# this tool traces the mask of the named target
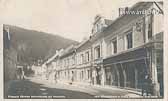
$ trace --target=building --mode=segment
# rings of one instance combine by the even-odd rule
[[[163,31],[162,27],[163,21],[163,14],[161,13],[154,14],[150,13],[152,14],[126,14],[121,16],[114,21],[103,33],[106,46],[106,56],[103,60],[103,66],[105,70],[106,75],[105,78],[105,84],[107,85],[111,85],[120,87],[129,88],[141,89],[143,85],[143,81],[145,77],[145,75],[149,75],[151,77],[153,86],[153,95],[160,95],[158,94],[159,88],[159,83],[160,85],[160,89],[163,89],[163,35]],[[153,11],[158,12],[163,7],[162,3],[145,2],[141,2],[136,4],[128,11],[142,11],[144,10],[149,11]],[[163,93],[162,91],[159,93]]]
[[[82,43],[77,46],[76,51],[76,66],[77,78],[76,82],[84,84],[91,84],[91,78],[92,74],[91,76],[92,72],[91,74],[92,65],[91,60],[92,60],[91,47],[91,43],[89,39],[88,40],[84,40]]]
[[[55,61],[56,65],[55,64],[56,70],[56,77],[57,81],[65,83],[70,83],[70,84],[76,80],[76,69],[75,60],[76,56],[75,58],[76,54],[75,52],[76,48],[75,48],[76,46],[74,45],[72,45],[68,47],[63,50],[60,50],[59,56],[56,59],[55,57]]]
[[[43,79],[46,79],[50,81],[48,82],[55,83],[56,81],[56,71],[57,73],[56,68],[57,70],[56,65],[56,61],[57,63],[56,59],[57,59],[59,55],[59,51],[57,49],[55,53],[55,54],[45,62],[42,64],[41,68],[41,72]]]
[[[34,63],[31,67],[31,68],[34,72],[35,77],[36,76],[39,76],[39,78],[42,74],[42,69],[40,65],[34,65]],[[23,66],[22,67],[23,69]]]
[[[105,19],[103,16],[97,15],[94,20],[92,31],[92,33],[89,39],[84,41],[77,46],[72,45],[66,48],[59,53],[54,59],[54,64],[50,71],[56,71],[56,77],[59,82],[66,82],[71,84],[76,83],[97,85],[106,86],[114,86],[122,88],[127,89],[141,90],[144,83],[144,79],[147,75],[151,78],[152,82],[152,95],[163,96],[163,28],[163,10],[163,2],[140,2],[129,8],[125,9],[125,13],[120,15],[118,18],[113,21]]]
[[[103,59],[105,56],[105,50],[103,49],[107,49],[103,46],[105,46],[104,39],[104,35],[102,34],[106,29],[112,22],[111,20],[106,19],[103,17],[99,15],[97,15],[94,20],[92,31],[92,35],[90,39],[90,40],[92,44],[91,48],[92,56],[92,65],[93,63],[92,72],[92,83],[95,85],[104,85],[104,78],[105,74],[103,66]]]

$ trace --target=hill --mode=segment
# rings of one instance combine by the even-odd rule
[[[14,47],[18,50],[18,55],[20,56],[22,61],[27,62],[37,61],[38,59],[42,59],[43,61],[50,57],[55,53],[56,49],[59,49],[64,48],[72,44],[78,44],[78,42],[76,41],[65,38],[58,35],[55,35],[43,32],[32,30],[30,30],[14,26],[8,25],[6,26],[9,26],[11,37],[12,45],[13,43]]]

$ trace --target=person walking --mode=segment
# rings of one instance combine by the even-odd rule
[[[152,94],[152,81],[150,77],[148,75],[147,82],[146,80],[147,84],[146,90],[147,96],[150,94]]]
[[[151,95],[151,89],[152,81],[150,77],[148,76],[150,75],[146,75],[144,79],[144,81],[142,87],[142,95],[143,97],[145,92],[146,94],[147,97],[150,93]]]

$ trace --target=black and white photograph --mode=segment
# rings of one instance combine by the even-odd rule
[[[165,95],[164,91],[165,87],[164,75],[165,71],[164,64],[164,16],[165,12],[163,7],[165,2],[161,1],[129,0],[0,0],[0,18],[3,24],[2,23],[3,59],[3,64],[1,68],[3,68],[3,99],[164,99]]]

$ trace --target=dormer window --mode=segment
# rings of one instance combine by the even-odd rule
[[[94,20],[95,20],[93,24],[92,33],[93,34],[102,32],[105,27],[109,26],[112,22],[112,20],[105,19],[99,15],[97,15]]]
[[[94,34],[98,32],[101,32],[102,31],[102,27],[103,27],[102,21],[98,21],[93,27],[92,32]]]
[[[102,17],[99,15],[97,15],[94,20],[95,20],[93,24],[92,34],[94,34],[98,32],[101,32],[102,30]]]

